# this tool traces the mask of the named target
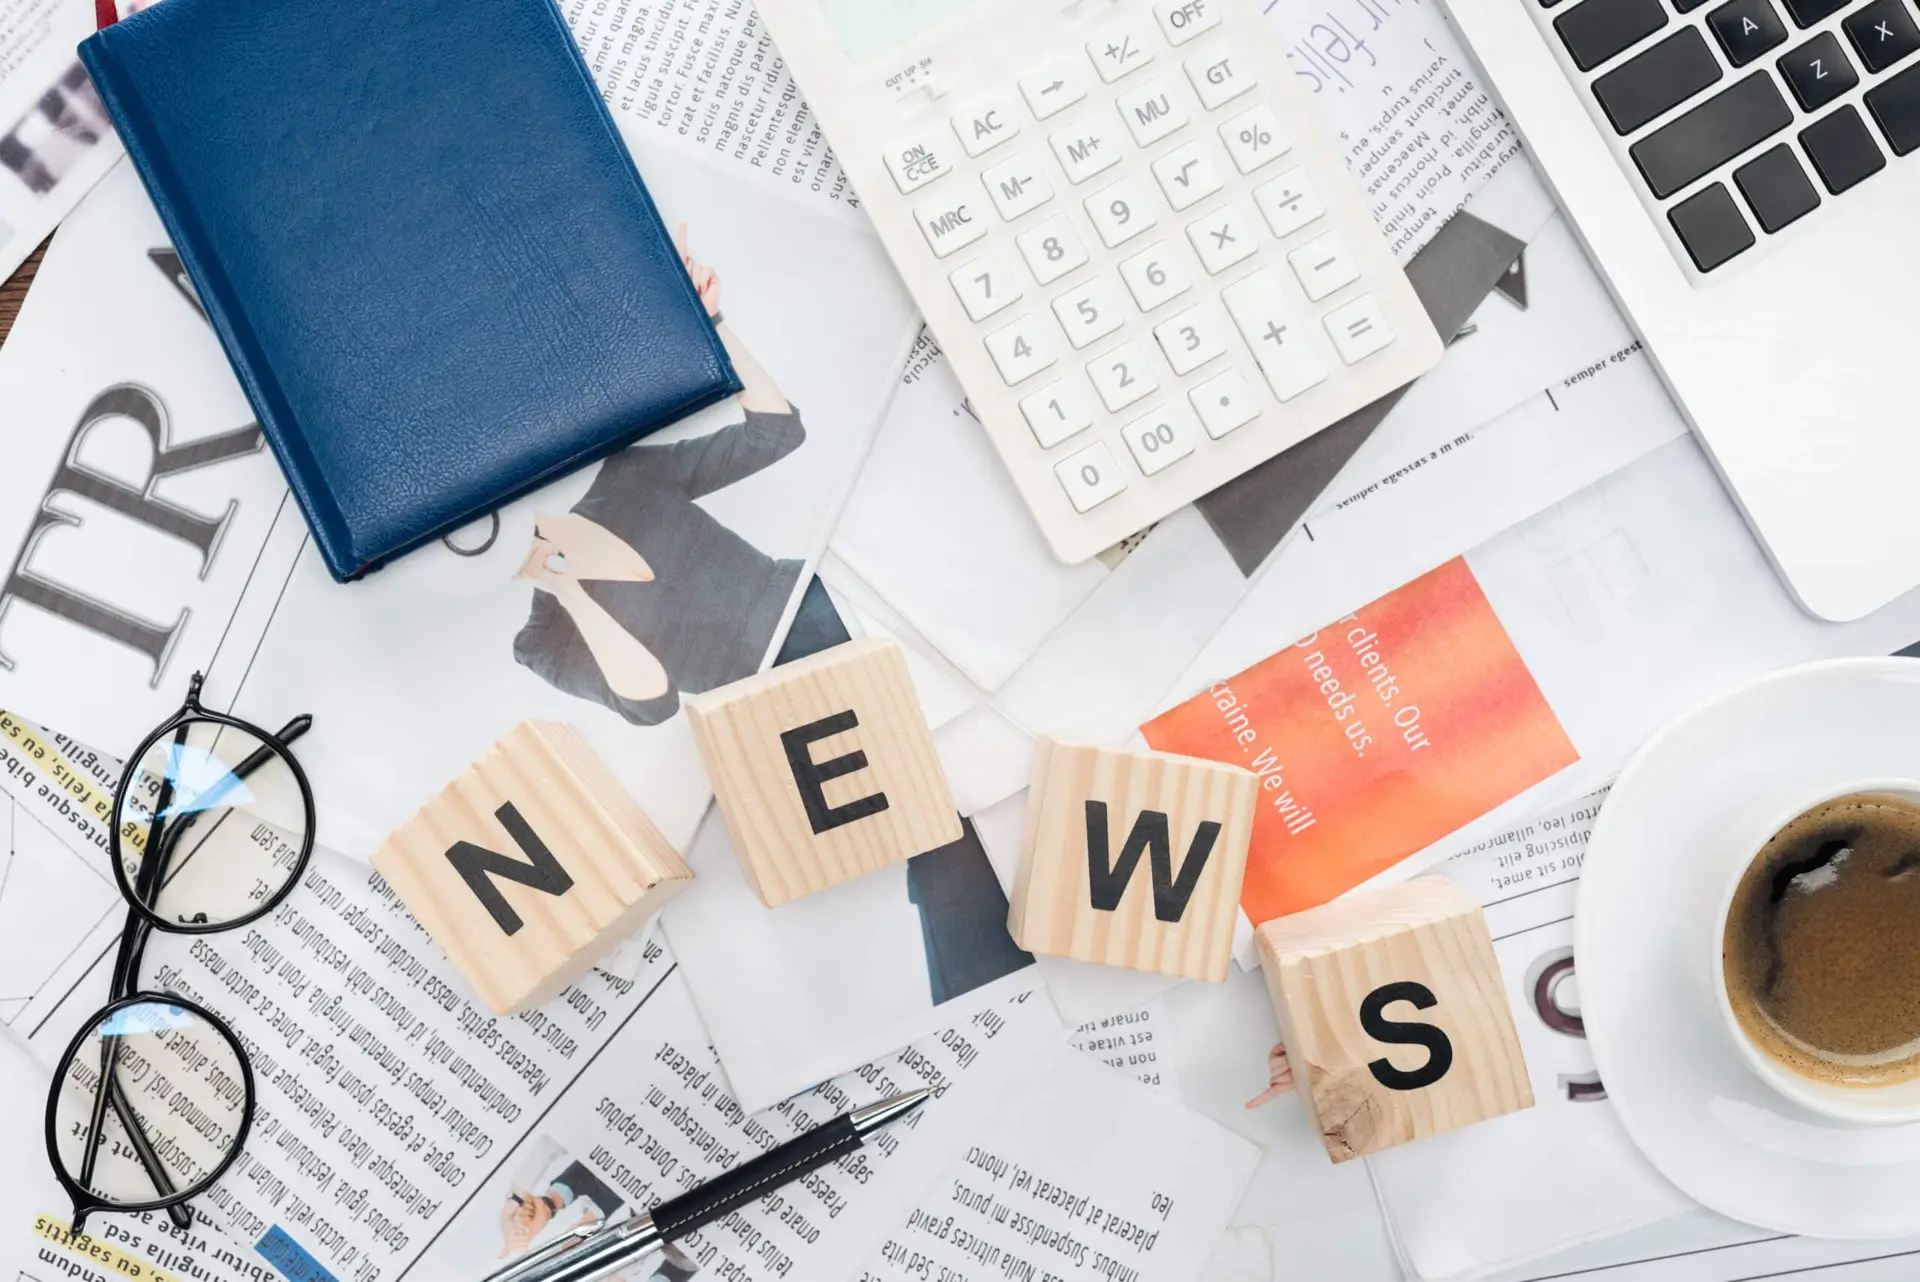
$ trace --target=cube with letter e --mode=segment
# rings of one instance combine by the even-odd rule
[[[1022,859],[1010,899],[1009,929],[1015,941],[1030,952],[1215,982],[1226,979],[1252,827],[1258,780],[1239,767],[1175,755],[1063,744],[1044,739],[1039,742],[1029,795]]]
[[[570,727],[553,723],[526,722],[517,727],[389,836],[371,857],[375,868],[495,1014],[511,1014],[539,1005],[558,994],[646,922],[665,901],[691,881],[693,873],[609,770]]]
[[[1533,1106],[1533,1094],[1492,941],[1479,902],[1449,881],[1437,876],[1351,894],[1329,904],[1268,922],[1256,930],[1264,973],[1299,1093],[1333,1161],[1339,1162]]]
[[[963,829],[899,645],[883,639],[862,638],[684,701],[694,735],[746,879],[767,907],[774,907],[959,840]]]

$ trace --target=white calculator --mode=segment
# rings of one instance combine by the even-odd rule
[[[1443,347],[1255,0],[758,0],[758,7],[882,238],[1052,548],[1065,562],[1081,562],[1429,370]]]

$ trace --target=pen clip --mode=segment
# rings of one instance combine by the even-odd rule
[[[531,1282],[563,1257],[610,1231],[615,1225],[607,1221],[597,1221],[590,1224],[577,1225],[531,1253],[512,1260],[485,1278],[482,1282]]]

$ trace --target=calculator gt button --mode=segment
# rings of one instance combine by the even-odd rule
[[[1192,286],[1187,271],[1164,240],[1122,263],[1120,273],[1140,311],[1150,312],[1186,292]]]
[[[1320,301],[1358,278],[1360,269],[1347,251],[1343,240],[1337,232],[1328,232],[1288,254],[1288,259],[1309,301]]]
[[[1324,207],[1306,185],[1304,171],[1292,169],[1254,191],[1255,202],[1275,238],[1283,238],[1311,224],[1324,214]]]
[[[952,127],[967,155],[976,158],[1016,136],[1020,128],[1020,115],[1017,102],[1008,95],[997,95],[981,100],[952,118]]]
[[[1086,50],[1103,82],[1112,84],[1152,61],[1153,51],[1150,31],[1135,22],[1115,25],[1104,35],[1087,43]]]
[[[1195,447],[1195,434],[1182,417],[1163,409],[1127,424],[1121,434],[1141,472],[1151,477],[1174,463],[1192,454]]]
[[[949,281],[971,320],[979,323],[1022,298],[1023,288],[1016,270],[1000,253],[990,253],[985,257],[972,261],[950,274]]]
[[[1035,119],[1043,121],[1083,100],[1088,88],[1085,72],[1079,65],[1059,62],[1021,78],[1018,85]]]
[[[1352,365],[1390,345],[1394,336],[1383,308],[1370,294],[1364,296],[1326,315],[1323,322],[1337,352],[1345,364]]]
[[[1213,303],[1203,303],[1178,314],[1155,327],[1154,333],[1175,375],[1184,376],[1221,355],[1227,350],[1226,322]]]
[[[1076,349],[1082,349],[1122,327],[1126,313],[1117,289],[1109,277],[1097,276],[1054,300],[1052,307],[1071,345]]]
[[[1236,369],[1214,377],[1191,390],[1188,397],[1210,438],[1219,439],[1256,418],[1260,411],[1255,394],[1243,375]]]
[[[1290,145],[1271,109],[1263,104],[1241,114],[1219,126],[1218,132],[1238,170],[1243,174],[1251,173],[1287,152]]]
[[[1137,343],[1127,343],[1090,363],[1087,372],[1104,405],[1110,412],[1118,412],[1158,390],[1159,383],[1144,349]]]
[[[1076,511],[1083,514],[1125,490],[1126,486],[1118,464],[1109,448],[1103,442],[1096,442],[1055,465],[1055,474]]]
[[[1054,195],[1053,185],[1034,150],[1025,150],[1000,165],[984,172],[982,179],[988,194],[1003,220],[1013,221],[1050,201]]]
[[[1063,215],[1055,215],[1017,237],[1016,242],[1024,259],[1037,282],[1042,285],[1050,284],[1088,262],[1088,250],[1068,219]]]
[[[1049,142],[1070,183],[1078,185],[1116,164],[1122,159],[1122,146],[1115,131],[1100,118],[1087,118],[1076,122],[1068,129],[1051,135]]]
[[[1138,177],[1129,177],[1085,199],[1083,203],[1090,220],[1102,242],[1107,248],[1115,248],[1150,229],[1156,223],[1155,201],[1150,188]]]
[[[1052,366],[1057,361],[1057,346],[1049,325],[1039,314],[1029,314],[986,337],[985,344],[1003,379],[1010,387]]]
[[[1211,111],[1251,90],[1255,83],[1254,76],[1247,70],[1239,57],[1228,53],[1214,57],[1194,59],[1185,64],[1186,74],[1204,108]]]
[[[1185,106],[1164,81],[1153,81],[1137,91],[1120,97],[1116,104],[1121,115],[1137,145],[1144,148],[1153,146],[1186,126],[1190,118]]]
[[[1195,142],[1181,146],[1153,163],[1152,171],[1169,204],[1176,212],[1183,211],[1220,190],[1223,180],[1203,144]]]
[[[1170,2],[1156,4],[1154,10],[1155,16],[1169,44],[1177,47],[1218,26],[1222,19],[1222,0],[1170,0]]]
[[[1276,398],[1285,403],[1323,381],[1329,372],[1315,351],[1306,325],[1294,314],[1286,288],[1273,269],[1261,270],[1223,291],[1222,298],[1241,335],[1254,355]]]
[[[1252,219],[1238,201],[1226,205],[1188,226],[1187,235],[1208,274],[1219,274],[1257,252],[1257,243]]]
[[[900,143],[887,151],[884,156],[886,166],[901,194],[909,194],[951,171],[951,166],[946,157],[946,145],[937,141],[917,139]]]
[[[988,233],[983,210],[975,199],[961,195],[916,206],[915,216],[935,256],[942,259],[973,243]]]
[[[1020,409],[1041,449],[1050,449],[1091,426],[1099,411],[1084,381],[1074,378],[1054,382],[1020,401]]]

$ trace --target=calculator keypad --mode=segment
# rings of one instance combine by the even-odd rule
[[[1036,281],[1042,285],[1048,285],[1084,265],[1089,259],[1088,250],[1068,218],[1063,215],[1056,215],[1017,237],[1016,243]]]
[[[1155,226],[1157,202],[1143,174],[1125,178],[1082,201],[1087,214],[1103,244],[1109,249],[1119,247]]]
[[[1098,358],[1087,366],[1087,372],[1102,402],[1110,412],[1119,412],[1159,390],[1159,380],[1144,349],[1135,343],[1128,343]]]
[[[981,322],[1023,298],[1024,288],[1019,273],[1005,256],[998,252],[991,252],[985,256],[970,262],[950,274],[949,280],[971,320]]]
[[[1143,475],[1152,476],[1192,454],[1196,446],[1196,433],[1186,422],[1184,417],[1166,408],[1130,422],[1123,428],[1121,434]]]
[[[1069,341],[1076,350],[1083,349],[1121,328],[1126,321],[1126,311],[1116,283],[1105,277],[1096,277],[1062,295],[1051,304]]]
[[[1117,461],[1106,444],[1097,442],[1070,456],[1056,465],[1055,472],[1076,511],[1083,514],[1110,498],[1124,491],[1126,485]]]
[[[1009,325],[987,336],[986,346],[1007,385],[1016,385],[1054,365],[1058,358],[1058,347],[1051,329],[1038,313],[1021,317]]]

